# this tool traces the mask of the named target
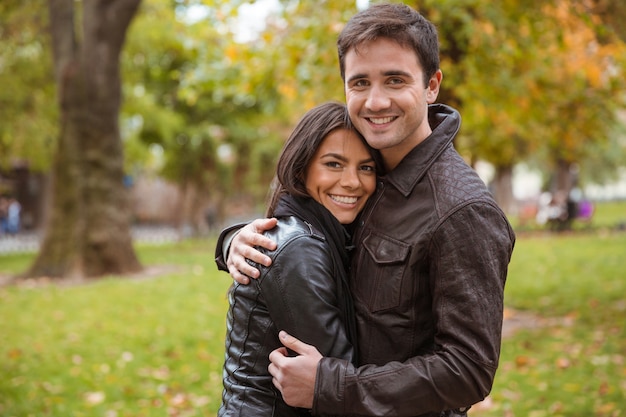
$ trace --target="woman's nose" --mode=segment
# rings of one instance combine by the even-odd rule
[[[342,174],[341,181],[341,185],[346,188],[355,189],[360,186],[360,180],[357,173],[355,169],[348,168],[344,170]]]

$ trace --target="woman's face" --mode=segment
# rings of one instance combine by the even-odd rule
[[[307,168],[305,185],[310,196],[325,207],[343,224],[352,223],[375,189],[376,185],[375,163],[370,153],[366,147],[355,133],[346,129],[336,129],[324,138]]]

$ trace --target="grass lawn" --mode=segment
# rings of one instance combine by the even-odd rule
[[[514,311],[508,314],[511,321],[518,315],[533,314],[525,318],[526,326],[503,341],[501,362],[492,394],[487,400],[470,412],[470,416],[544,417],[565,416],[600,416],[613,417],[626,415],[626,277],[624,270],[624,256],[626,252],[626,233],[597,235],[520,236],[515,249],[505,292],[505,305]]]
[[[226,293],[231,281],[227,274],[217,272],[213,260],[213,240],[197,240],[159,246],[138,246],[138,253],[148,273],[132,278],[111,277],[83,285],[54,285],[39,281],[0,289],[0,417],[79,416],[121,417],[126,416],[214,416],[220,403]],[[626,234],[600,229],[592,233],[556,234],[519,234],[506,288],[507,321],[525,316],[524,326],[503,341],[501,364],[491,396],[470,412],[470,417],[626,416],[626,276],[624,269]],[[0,255],[0,275],[24,271],[34,255]],[[626,205],[610,212],[619,219]]]
[[[143,264],[150,267],[148,273],[159,268],[166,272],[153,276],[125,279],[113,277],[85,285],[59,286],[34,283],[0,289],[0,417],[77,416],[207,416],[216,414],[221,394],[221,370],[224,348],[224,318],[227,307],[226,291],[231,281],[226,274],[217,272],[213,264],[213,241],[187,241],[177,244],[158,247],[140,247],[138,251]],[[30,260],[30,255],[0,257],[1,271],[15,272],[23,270]]]

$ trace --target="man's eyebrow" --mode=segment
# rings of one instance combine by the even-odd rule
[[[356,74],[352,76],[347,79],[347,83],[349,83],[355,80],[360,79],[367,78],[367,74],[363,73],[361,74]]]
[[[401,76],[410,78],[414,78],[412,74],[405,71],[399,70],[391,70],[383,73],[384,76]]]
[[[387,77],[392,76],[401,76],[409,78],[413,78],[412,74],[408,72],[400,70],[389,70],[384,72],[383,71],[382,75]],[[368,78],[368,74],[364,73],[360,73],[362,74],[356,74],[352,76],[347,79],[347,83],[353,82],[355,80]]]

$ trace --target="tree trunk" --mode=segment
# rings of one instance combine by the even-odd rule
[[[495,200],[502,209],[507,215],[515,214],[517,208],[515,198],[513,192],[513,167],[509,165],[504,166],[497,166],[495,170],[495,176],[493,180],[493,192]]]
[[[552,186],[552,190],[553,194],[559,193],[566,196],[570,193],[571,190],[574,185],[575,179],[574,171],[572,168],[573,164],[563,159],[558,159],[556,164],[554,176],[554,182]]]
[[[211,206],[211,199],[210,194],[202,190],[204,187],[192,181],[185,181],[181,186],[181,197],[178,206],[176,223],[181,235],[187,237],[207,236],[212,222],[208,217]]]
[[[132,246],[127,192],[123,185],[123,152],[118,120],[121,100],[120,55],[127,29],[141,0],[91,0],[77,3],[73,0],[49,0],[50,21],[61,125],[58,147],[52,169],[52,196],[50,215],[39,254],[27,275],[79,279],[110,274],[120,274],[138,271],[141,267]],[[79,42],[75,32],[75,7],[83,7],[83,31]]]

